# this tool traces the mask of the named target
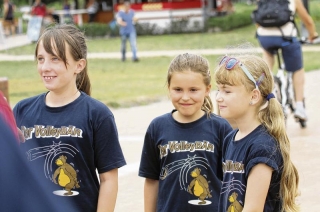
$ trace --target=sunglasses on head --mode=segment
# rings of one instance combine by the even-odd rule
[[[258,86],[255,80],[252,75],[244,65],[240,61],[235,58],[227,57],[229,56],[224,56],[220,62],[219,65],[225,64],[225,68],[228,70],[231,70],[236,64],[240,64],[239,65],[248,78],[254,83],[256,89],[258,89]]]

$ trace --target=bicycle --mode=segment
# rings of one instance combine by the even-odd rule
[[[277,72],[274,76],[274,88],[273,92],[278,100],[282,106],[284,114],[286,121],[289,114],[289,110],[290,110],[292,114],[295,110],[295,96],[292,81],[292,72],[287,72],[283,63],[281,63],[280,52],[279,48],[276,53],[277,57],[278,64],[278,68]],[[311,45],[314,44],[320,43],[320,38],[318,37],[314,39],[312,43],[308,42],[306,38],[302,38],[300,39],[300,43],[304,45],[309,44]],[[296,122],[300,123],[301,128],[306,128],[306,120],[295,117]],[[305,106],[305,100],[303,100],[304,108]]]

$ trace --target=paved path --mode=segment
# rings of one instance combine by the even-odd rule
[[[309,117],[308,125],[306,129],[301,129],[299,124],[295,123],[292,117],[289,117],[287,128],[287,132],[291,141],[291,156],[298,169],[300,176],[300,182],[301,196],[298,198],[301,205],[302,212],[316,212],[320,210],[319,192],[320,188],[320,170],[318,166],[320,162],[320,115],[319,111],[320,105],[320,98],[317,94],[320,89],[319,77],[320,75],[320,70],[306,73],[306,101]],[[115,117],[119,132],[120,140],[128,165],[119,169],[119,192],[115,212],[122,212],[126,211],[135,212],[143,212],[143,189],[144,179],[137,176],[144,135],[146,129],[153,118],[168,112],[173,108],[169,100],[143,106],[120,109],[112,109]],[[141,57],[165,55],[172,56],[184,51],[160,51],[156,52],[138,52]],[[33,60],[33,56],[11,56],[0,54],[0,60],[12,60],[16,59],[21,60],[25,59],[29,60]],[[120,58],[119,53],[109,53],[101,54],[91,53],[88,57],[115,58]],[[192,50],[191,52],[203,54],[213,54],[217,53],[221,54],[221,50]],[[304,46],[305,51],[319,51],[319,47]]]

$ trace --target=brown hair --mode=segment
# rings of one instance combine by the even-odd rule
[[[235,58],[243,63],[254,78],[256,82],[259,81],[258,87],[262,97],[259,107],[260,109],[257,113],[259,120],[266,128],[271,135],[276,139],[283,158],[283,170],[280,185],[280,197],[283,205],[281,211],[293,211],[291,212],[299,211],[299,206],[296,204],[295,199],[299,194],[298,188],[299,178],[298,172],[291,160],[290,155],[290,142],[286,133],[285,124],[285,120],[281,104],[279,102],[276,98],[271,98],[268,102],[266,98],[268,94],[272,93],[274,85],[273,76],[266,62],[260,57],[253,55],[242,55]],[[215,71],[215,80],[217,84],[240,85],[242,84],[246,87],[247,91],[252,91],[255,87],[254,83],[247,77],[239,65],[237,65],[230,71],[226,69],[224,64],[220,64]],[[258,80],[263,74],[264,76],[263,80]]]
[[[36,46],[35,53],[35,57],[37,57],[38,51],[38,46],[41,40],[45,49],[49,54],[55,55],[63,60],[67,67],[66,48],[66,43],[69,47],[69,50],[72,56],[75,61],[79,61],[81,59],[87,60],[87,47],[85,38],[84,33],[79,30],[76,26],[71,24],[66,24],[60,25],[56,24],[58,25],[53,25],[45,29],[38,41]],[[79,90],[84,92],[88,95],[92,94],[91,93],[91,85],[87,69],[87,63],[85,67],[77,76],[76,81],[76,85]]]
[[[184,53],[186,54],[181,54],[175,57],[171,62],[168,69],[167,77],[167,81],[168,87],[170,84],[172,75],[174,72],[178,72],[187,71],[189,70],[196,73],[200,73],[203,77],[204,84],[208,87],[211,83],[211,77],[209,67],[209,63],[207,59],[199,55]],[[210,96],[206,96],[204,100],[204,102],[201,109],[205,111],[206,112],[208,116],[213,112],[213,105]]]

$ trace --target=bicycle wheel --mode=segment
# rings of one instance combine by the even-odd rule
[[[276,98],[280,103],[281,105],[282,101],[281,87],[282,85],[281,80],[278,78],[280,77],[274,76],[274,87],[273,92]]]
[[[285,118],[285,122],[286,124],[287,117],[287,113],[286,106],[282,104],[282,100],[283,96],[281,95],[283,95],[281,91],[282,85],[283,87],[281,80],[278,76],[274,76],[274,85],[273,92],[277,100],[278,100],[282,107],[283,113]]]
[[[292,113],[293,112],[295,111],[295,96],[293,86],[292,77],[292,73],[290,72],[288,73],[287,74],[287,83],[286,92],[287,100],[287,104],[289,107]]]

